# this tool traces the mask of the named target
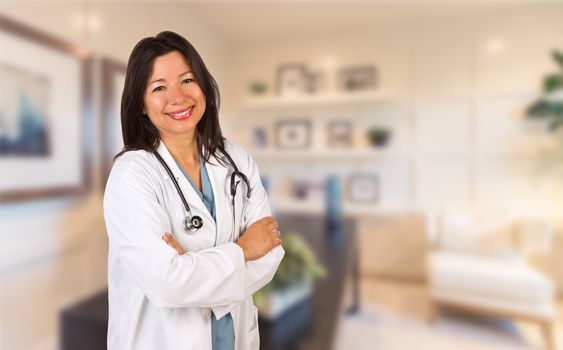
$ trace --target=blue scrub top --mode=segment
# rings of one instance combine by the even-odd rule
[[[218,320],[212,312],[212,350],[234,350],[234,326],[232,317],[230,313]],[[199,190],[198,186],[194,183],[190,177],[178,163],[178,165],[185,177],[190,183],[205,205],[207,209],[215,221],[216,223],[215,204],[213,192],[209,176],[205,166],[204,157],[200,154],[200,174],[202,185],[202,191]],[[217,234],[216,236],[214,245],[216,244]]]

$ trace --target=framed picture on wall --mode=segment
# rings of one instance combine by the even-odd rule
[[[302,119],[304,120],[286,120],[278,121],[275,126],[276,146],[282,149],[304,149],[310,147],[311,141],[311,121]]]
[[[297,63],[292,64],[286,64],[279,67],[277,71],[277,89],[278,95],[286,97],[291,97],[303,95],[309,91],[310,77],[305,64]]]
[[[0,57],[0,80],[5,88],[0,95],[0,166],[1,170],[0,193],[0,202],[5,202],[84,193],[89,188],[91,180],[89,165],[92,141],[91,80],[92,68],[92,56],[89,50],[73,45],[0,15],[0,46],[2,50]]]
[[[376,85],[376,70],[375,66],[368,65],[364,66],[357,66],[347,67],[340,69],[338,76],[339,85],[341,90],[348,91],[361,91],[366,90],[375,89]]]
[[[327,145],[332,148],[347,148],[352,146],[353,142],[353,126],[351,121],[347,120],[336,120],[330,122],[327,126]]]
[[[102,177],[103,186],[104,188],[113,163],[113,158],[123,147],[123,142],[121,128],[120,108],[121,104],[121,96],[124,84],[126,71],[126,65],[122,63],[105,57],[101,62],[102,80],[102,122],[101,143],[103,148],[102,161],[103,172]]]
[[[354,173],[349,176],[347,183],[348,197],[351,202],[358,203],[369,203],[373,204],[377,202],[379,198],[380,186],[379,178],[375,174],[359,173]]]

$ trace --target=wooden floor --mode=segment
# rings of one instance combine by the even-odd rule
[[[423,322],[427,320],[431,312],[431,307],[425,282],[418,281],[384,278],[373,278],[362,278],[361,283],[361,299],[363,303],[367,304],[380,306],[386,310],[399,315]],[[543,345],[542,335],[536,324],[528,322],[514,321],[513,327],[521,338],[533,348],[542,349]],[[560,316],[556,323],[555,330],[556,343],[559,349],[563,349],[563,321]],[[558,298],[557,305],[559,315],[563,315],[563,298]],[[493,327],[499,323],[489,322],[484,319],[484,323]]]

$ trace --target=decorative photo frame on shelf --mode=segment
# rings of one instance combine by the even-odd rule
[[[103,58],[101,62],[102,80],[102,99],[101,106],[103,122],[101,136],[101,143],[103,148],[102,161],[103,173],[102,178],[104,188],[112,166],[114,157],[123,147],[123,141],[121,127],[120,109],[121,103],[121,96],[124,86],[126,71],[126,64],[107,58]]]
[[[261,126],[257,126],[252,129],[252,139],[253,147],[257,149],[263,149],[267,147],[268,145],[268,135],[267,130],[265,127]]]
[[[2,50],[0,57],[0,78],[4,85],[9,87],[0,97],[0,124],[3,130],[0,136],[0,166],[2,173],[0,184],[0,202],[10,202],[60,196],[83,194],[91,187],[90,169],[92,117],[91,102],[91,89],[93,60],[90,51],[82,47],[71,44],[11,19],[0,15],[0,46]]]
[[[327,73],[321,70],[317,70],[309,73],[309,79],[308,92],[312,94],[322,94],[327,92],[328,88],[328,82]]]
[[[298,119],[296,120],[283,120],[276,122],[275,127],[276,147],[282,149],[305,149],[310,147],[311,143],[311,121],[304,119]]]
[[[348,148],[352,147],[353,143],[353,125],[351,121],[347,120],[336,120],[328,123],[327,126],[327,143],[328,147],[333,148]]]
[[[353,92],[359,91],[372,90],[376,88],[376,67],[371,65],[364,65],[362,66],[357,66],[345,67],[339,70],[338,77],[339,86],[342,91]]]
[[[380,193],[380,181],[376,174],[359,173],[355,173],[348,176],[347,187],[348,197],[351,202],[355,203],[374,204],[378,202]]]
[[[310,76],[305,64],[299,63],[295,63],[291,64],[285,64],[278,67],[276,76],[277,86],[277,94],[283,97],[292,97],[301,96],[307,94],[310,88]]]

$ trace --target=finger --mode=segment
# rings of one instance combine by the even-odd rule
[[[181,255],[185,253],[185,250],[180,246],[177,243],[173,245],[173,248]]]
[[[264,225],[268,225],[276,220],[274,218],[273,216],[268,216],[259,220],[260,223]]]
[[[266,226],[267,230],[272,232],[277,230],[279,225],[278,224],[276,221],[274,221],[270,223]]]
[[[178,252],[180,255],[184,253],[185,252],[182,248],[177,246],[177,245],[172,242],[168,241],[166,241],[167,245],[168,245]]]
[[[181,245],[180,245],[170,233],[165,233],[165,234],[162,238],[167,244],[173,248],[181,255],[185,253],[185,251]]]
[[[167,234],[165,234],[162,238],[167,244],[172,245],[177,242],[175,240],[172,236],[170,236]]]
[[[183,253],[184,251],[183,247],[176,241],[175,240],[172,242],[172,246],[180,253]]]

